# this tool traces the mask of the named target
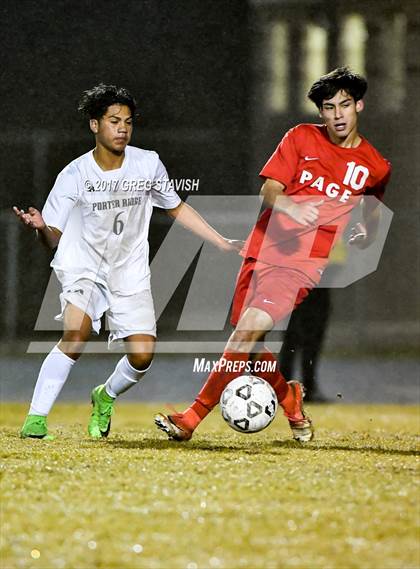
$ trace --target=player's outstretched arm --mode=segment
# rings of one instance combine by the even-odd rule
[[[285,185],[273,179],[267,178],[262,187],[260,192],[260,196],[265,206],[277,211],[284,213],[303,226],[311,226],[317,223],[319,212],[318,208],[322,204],[324,200],[320,200],[302,203],[302,204],[297,203],[284,193]]]
[[[364,223],[357,223],[351,230],[349,240],[349,244],[354,245],[361,249],[365,249],[375,240],[378,230],[381,215],[380,214],[379,201],[372,199],[363,199],[362,204],[362,212]]]
[[[45,245],[53,250],[57,246],[62,234],[57,228],[47,226],[44,221],[40,212],[36,209],[32,207],[29,207],[27,212],[15,206],[14,205],[13,210],[18,219],[28,228],[36,230],[38,236]]]
[[[197,211],[187,204],[182,202],[175,208],[166,210],[168,214],[184,227],[205,240],[211,243],[223,251],[240,251],[243,245],[243,241],[227,239],[221,235],[211,226],[205,221]]]

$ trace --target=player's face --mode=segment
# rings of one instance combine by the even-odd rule
[[[331,140],[337,144],[343,143],[347,139],[357,135],[358,113],[363,110],[363,101],[360,100],[355,102],[353,97],[341,89],[335,96],[330,99],[324,99],[320,111],[320,115],[326,126]]]
[[[94,119],[90,121],[90,126],[96,137],[96,142],[104,147],[111,152],[121,154],[129,143],[131,138],[133,127],[133,121],[131,112],[128,106],[117,104],[109,106],[103,117],[98,120]]]

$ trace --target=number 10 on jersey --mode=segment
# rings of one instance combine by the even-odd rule
[[[345,176],[343,180],[344,185],[350,186],[357,191],[363,188],[370,173],[367,167],[358,165],[354,162],[347,162],[347,170]]]

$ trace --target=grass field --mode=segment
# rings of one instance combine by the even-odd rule
[[[190,443],[171,443],[153,427],[152,416],[163,406],[119,404],[109,439],[97,442],[88,440],[85,434],[89,408],[82,404],[58,404],[50,418],[50,430],[59,437],[53,441],[21,440],[16,436],[27,407],[20,404],[2,404],[0,437],[2,465],[1,499],[2,505],[1,568],[186,568],[325,568],[402,569],[420,567],[419,530],[418,446],[419,414],[415,407],[315,405],[309,408],[318,428],[316,441],[302,446],[290,440],[287,424],[280,415],[269,429],[257,435],[240,435],[228,429],[217,412],[206,420]]]

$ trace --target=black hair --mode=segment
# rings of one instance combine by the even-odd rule
[[[312,85],[307,95],[310,100],[314,102],[319,109],[321,108],[324,100],[328,100],[335,96],[336,93],[343,90],[353,97],[356,102],[362,99],[367,89],[367,80],[362,76],[352,72],[348,67],[340,67],[323,76]]]
[[[109,106],[116,104],[119,104],[128,106],[132,114],[133,119],[135,118],[136,106],[136,102],[133,96],[125,88],[117,87],[114,85],[106,85],[102,83],[88,90],[84,91],[78,105],[78,110],[90,119],[99,119],[104,116]]]

